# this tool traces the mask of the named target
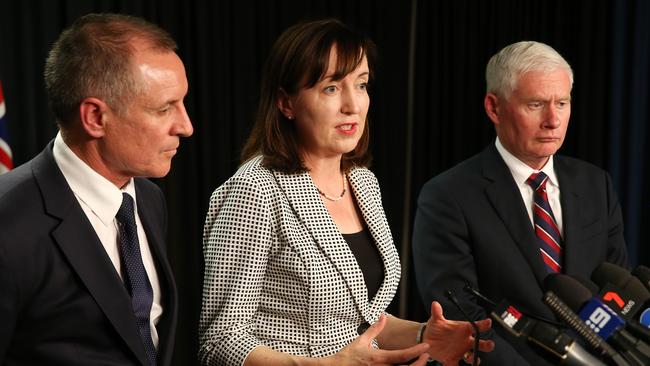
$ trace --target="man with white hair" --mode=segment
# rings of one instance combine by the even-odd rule
[[[424,304],[436,300],[443,303],[449,317],[459,320],[463,318],[446,300],[444,293],[449,288],[460,294],[468,282],[489,298],[498,301],[505,299],[519,310],[550,319],[555,317],[542,301],[544,277],[557,272],[588,278],[599,264],[606,261],[625,266],[627,262],[621,210],[609,175],[600,168],[577,159],[556,155],[564,140],[570,117],[573,74],[568,62],[552,48],[542,43],[526,41],[510,44],[491,58],[486,69],[487,92],[484,99],[486,113],[495,126],[497,139],[482,152],[432,179],[423,187],[419,197],[413,236],[413,253],[417,282]],[[482,365],[544,365],[549,363],[530,348],[497,327],[491,337],[497,342],[494,352],[482,356]],[[463,296],[461,304],[473,319],[483,319],[487,312],[468,296]]]

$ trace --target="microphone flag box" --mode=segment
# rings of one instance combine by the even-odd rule
[[[639,323],[648,328],[650,328],[650,308],[644,310],[640,316]]]
[[[600,294],[601,301],[611,309],[613,310],[627,321],[633,320],[633,316],[640,308],[643,304],[635,302],[633,298],[627,293],[616,288],[608,282],[606,285],[602,287]]]
[[[491,313],[491,317],[505,329],[507,330],[517,337],[528,334],[530,330],[531,322],[516,309],[504,300],[497,304]]]
[[[615,312],[596,298],[591,298],[582,308],[579,314],[580,318],[584,320],[586,324],[590,326],[600,337],[606,340],[610,337],[615,330],[625,325],[624,320],[619,317]]]

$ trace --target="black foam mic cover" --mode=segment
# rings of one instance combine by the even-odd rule
[[[604,287],[608,283],[618,287],[624,287],[628,279],[631,275],[628,271],[623,268],[611,263],[604,262],[595,269],[591,277],[592,281],[596,283],[600,287]]]
[[[575,312],[579,312],[583,304],[590,300],[593,296],[590,290],[571,277],[564,274],[557,273],[553,274],[549,274],[544,280],[544,287],[547,291],[551,291],[556,294],[559,298],[563,300],[566,305]]]
[[[643,266],[639,266],[633,270],[632,273],[635,277],[639,279],[646,288],[650,291],[650,268]]]

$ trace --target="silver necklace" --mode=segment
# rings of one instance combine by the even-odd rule
[[[342,199],[346,192],[346,183],[345,174],[342,174],[342,183],[343,189],[341,193],[338,197],[334,197],[330,196],[322,191],[321,189],[316,186],[318,193],[328,200],[336,202]]]

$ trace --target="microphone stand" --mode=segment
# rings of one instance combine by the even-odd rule
[[[473,353],[472,366],[477,366],[478,364],[479,341],[480,341],[479,335],[479,331],[478,327],[473,319],[471,319],[461,306],[456,297],[451,289],[448,289],[445,293],[446,297],[450,300],[463,316],[471,325],[475,333],[475,337],[473,347]]]

